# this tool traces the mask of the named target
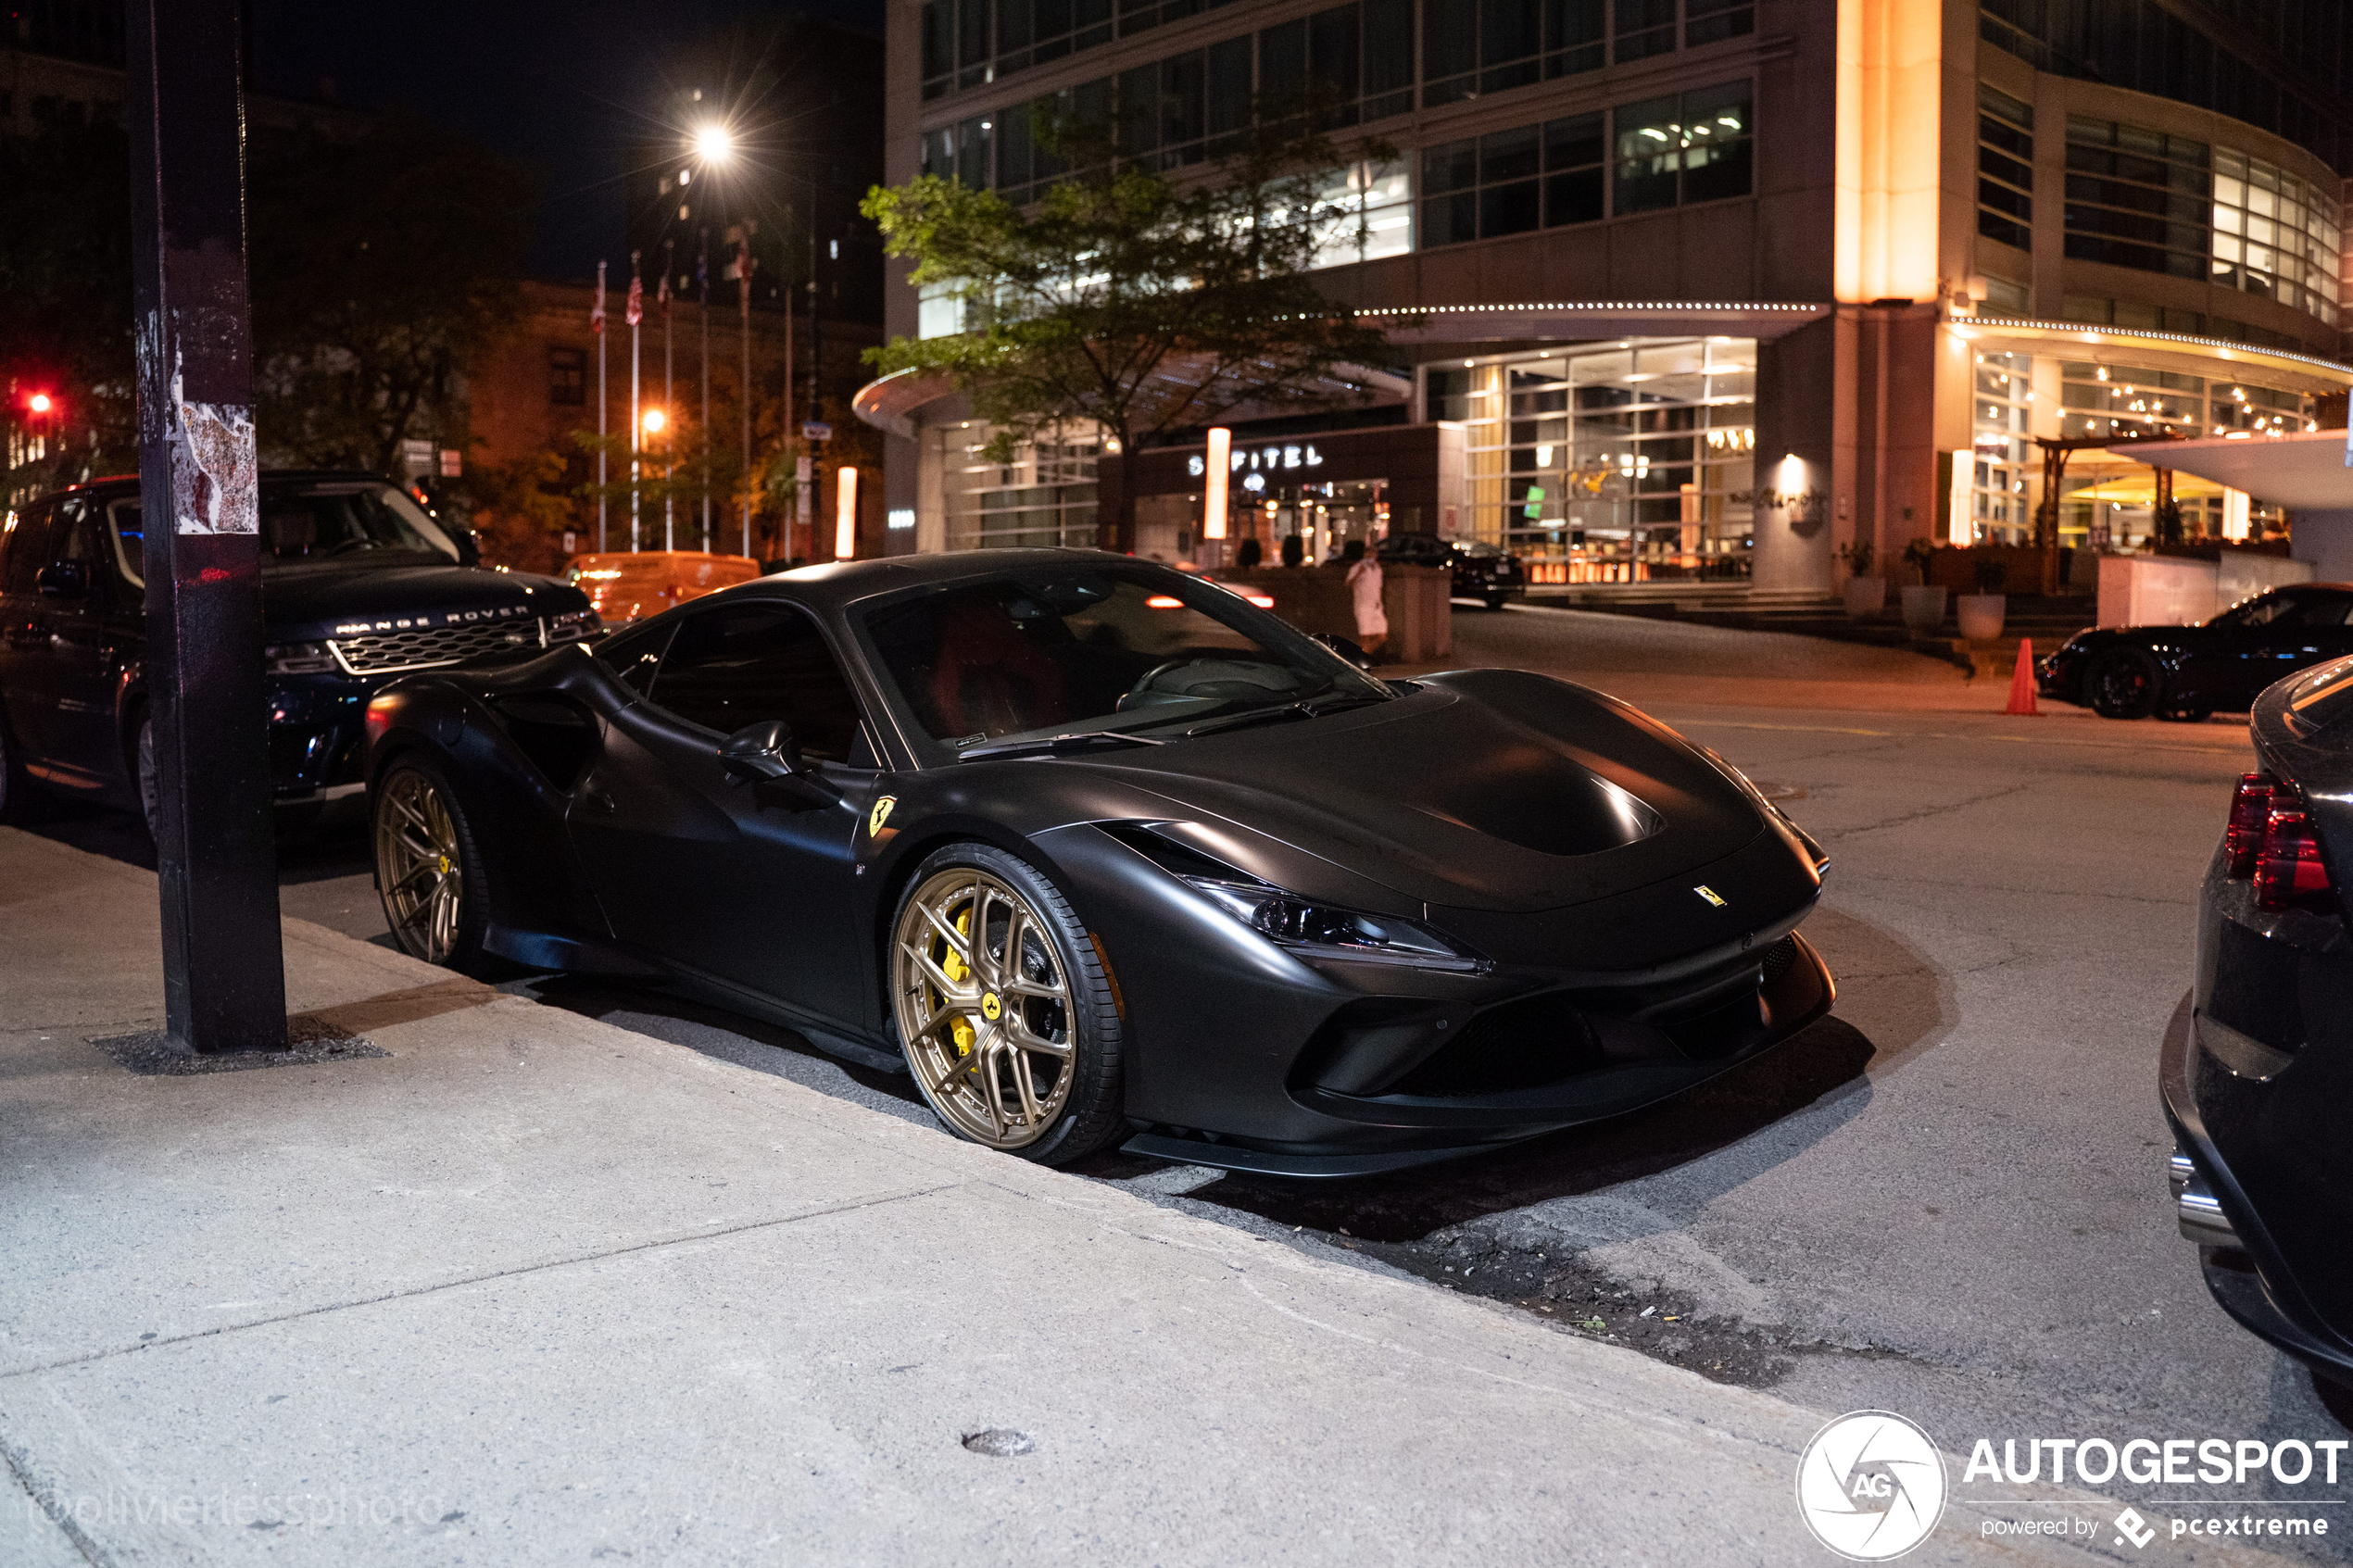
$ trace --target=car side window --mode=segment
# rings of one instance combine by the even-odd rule
[[[687,617],[679,626],[656,674],[648,700],[685,720],[725,735],[754,723],[778,719],[789,726],[805,754],[828,760],[849,760],[858,747],[861,706],[816,625],[804,612],[787,606],[752,604],[713,608]]]
[[[141,503],[135,499],[116,501],[107,509],[107,522],[117,566],[121,577],[134,589],[144,591],[144,535]]]
[[[11,595],[31,595],[37,592],[37,573],[50,562],[49,541],[53,513],[49,506],[36,506],[20,512],[14,527],[5,535],[6,556],[0,558],[0,591]]]
[[[595,650],[598,658],[613,671],[617,679],[642,698],[648,696],[675,626],[669,624],[660,624],[623,631],[604,640]]]
[[[2281,618],[2282,621],[2302,628],[2336,627],[2345,624],[2348,605],[2348,600],[2331,596],[2314,596],[2302,599],[2292,614]]]

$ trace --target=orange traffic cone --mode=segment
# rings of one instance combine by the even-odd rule
[[[2034,675],[2032,638],[2021,638],[2007,709],[2008,716],[2040,716],[2036,702],[2036,684]]]

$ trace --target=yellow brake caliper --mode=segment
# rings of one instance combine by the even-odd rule
[[[969,1055],[976,1037],[975,1031],[968,1015],[958,1013],[950,1022],[950,1035],[960,1056]],[[970,969],[951,948],[944,956],[941,968],[950,980],[961,985],[970,972]],[[971,913],[969,909],[956,918],[958,933],[969,940]]]

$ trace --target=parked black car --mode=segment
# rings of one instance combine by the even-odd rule
[[[2353,583],[2309,583],[2280,588],[2249,598],[2199,625],[2092,629],[2082,633],[2038,663],[2039,686],[2044,696],[2091,708],[2104,717],[2127,720],[2151,716],[2196,722],[2218,711],[2246,711],[2265,688],[2301,669],[2353,653]]]
[[[1381,541],[1377,553],[1380,561],[1412,565],[1446,566],[1453,571],[1452,597],[1482,599],[1491,610],[1499,610],[1511,599],[1526,594],[1527,576],[1521,558],[1483,541],[1446,541],[1429,533],[1393,533]]]
[[[2205,1279],[2219,1303],[2247,1328],[2341,1384],[2353,1377],[2353,1144],[2343,1135],[2346,1109],[2353,1103],[2353,941],[2347,941],[2347,874],[2353,872],[2353,658],[2274,685],[2256,702],[2250,729],[2259,768],[2237,784],[2226,831],[2200,889],[2196,984],[2175,1011],[2161,1046],[2161,1096],[2177,1141],[2171,1170],[2181,1232],[2199,1246]]]
[[[1097,551],[993,550],[822,565],[732,586],[579,649],[396,682],[369,705],[371,800],[387,923],[408,952],[463,969],[492,956],[541,967],[668,978],[874,1066],[904,1060],[937,1114],[961,1136],[1054,1164],[1121,1138],[1131,1152],[1304,1177],[1391,1170],[1620,1113],[1687,1088],[1767,1051],[1831,1008],[1831,978],[1795,928],[1818,897],[1823,853],[1736,771],[1620,702],[1547,676],[1493,669],[1383,683],[1219,583]]]
[[[547,579],[481,567],[470,536],[437,523],[403,491],[378,475],[338,471],[268,471],[259,490],[265,625],[271,778],[281,807],[313,807],[362,790],[360,731],[368,697],[393,676],[504,651],[535,651],[595,632],[598,619],[579,589]],[[26,783],[153,813],[152,746],[141,667],[144,624],[141,502],[137,476],[104,479],[39,498],[16,512],[0,539],[0,813]]]

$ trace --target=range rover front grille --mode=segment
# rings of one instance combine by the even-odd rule
[[[345,670],[354,675],[385,674],[448,666],[490,653],[546,646],[545,629],[537,619],[520,618],[362,633],[331,640],[328,645]]]

